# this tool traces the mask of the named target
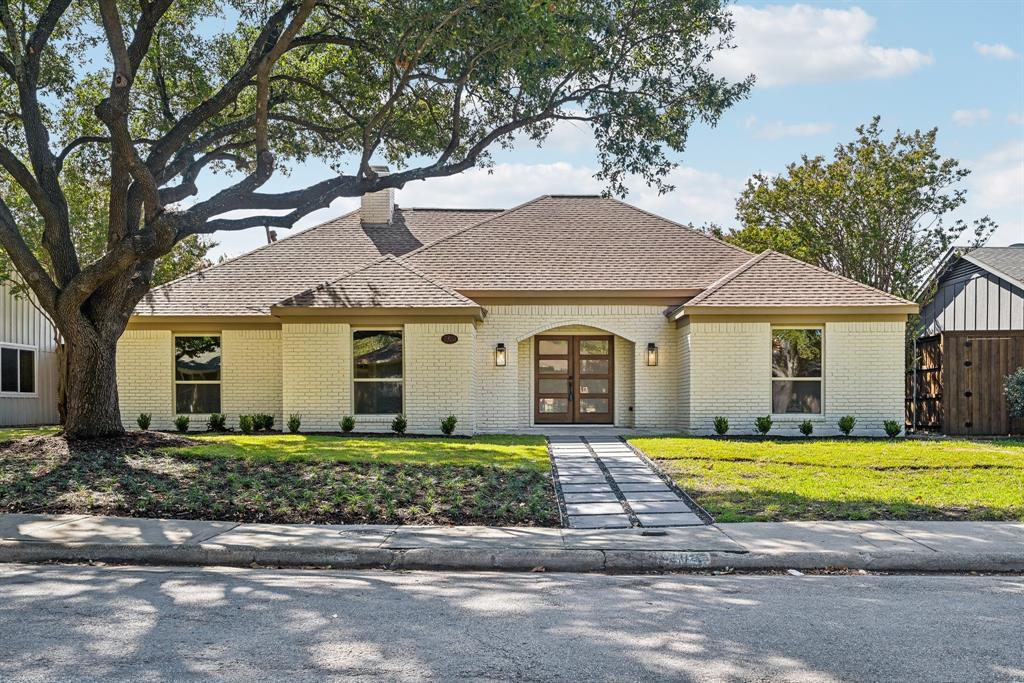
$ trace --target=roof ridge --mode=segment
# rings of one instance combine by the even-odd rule
[[[783,253],[772,250],[766,250],[773,254],[802,265],[808,266],[820,272],[850,283],[874,292],[876,292],[910,305],[917,305],[913,302],[859,281],[839,274],[817,265],[809,263]]]
[[[677,226],[685,230],[710,241],[718,243],[738,251],[753,255],[755,253],[727,242],[725,240],[714,237],[694,228],[690,225],[683,224],[629,203],[614,197],[606,197],[606,198],[651,217]]]
[[[307,288],[280,300],[271,306],[279,305],[286,301],[291,300],[306,294],[318,291],[329,285],[330,285],[366,269],[389,258],[393,258],[392,254],[384,254],[369,262],[345,272],[335,279],[321,283],[313,287]]]
[[[710,296],[736,277],[764,259],[773,252],[770,250],[766,250],[754,256],[746,262],[721,277],[710,285],[699,294],[683,305],[690,305],[699,304],[702,300]]]

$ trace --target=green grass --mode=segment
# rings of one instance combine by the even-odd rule
[[[75,513],[285,523],[481,524],[511,526],[557,526],[559,521],[543,438],[500,436],[466,439],[270,434],[247,435],[189,435],[190,442],[182,442],[179,436],[156,433],[136,434],[109,442],[68,442],[60,436],[0,442],[0,512]]]
[[[645,452],[720,522],[809,520],[874,519],[932,520],[951,519],[1024,521],[1024,442],[1007,440],[995,441],[843,440],[783,441],[727,440],[682,437],[634,438],[629,441]]]
[[[0,442],[34,436],[47,436],[55,434],[61,429],[57,426],[43,426],[39,427],[0,427]]]

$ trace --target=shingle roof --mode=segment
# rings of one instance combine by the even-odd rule
[[[982,247],[971,250],[966,255],[1000,274],[1007,276],[1019,282],[1024,282],[1024,247],[1018,246],[1016,247]]]
[[[619,201],[595,196],[544,196],[476,224],[408,254],[404,260],[435,279],[459,291],[486,290],[619,290],[702,289],[749,259],[750,253]]]
[[[338,308],[455,308],[459,307],[480,308],[475,302],[428,278],[393,256],[388,255],[355,270],[334,281],[306,291],[282,301],[278,305],[283,307]]]
[[[362,225],[356,211],[225,262],[153,289],[136,308],[135,315],[204,316],[269,315],[270,306],[287,297],[335,279],[386,254],[399,256],[498,213],[498,210],[395,209],[393,225]]]
[[[915,305],[911,302],[780,253],[769,250],[756,256],[723,277],[681,307],[684,312],[699,307],[799,307],[844,306]]]

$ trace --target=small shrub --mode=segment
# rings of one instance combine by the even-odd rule
[[[405,433],[407,426],[407,421],[404,415],[398,414],[400,415],[396,415],[391,424],[391,429],[397,434],[401,435]]]
[[[755,428],[756,432],[763,436],[768,434],[768,433],[772,427],[773,422],[770,416],[757,417],[755,421]]]
[[[256,431],[269,431],[272,429],[274,421],[274,416],[267,414],[255,414],[253,417],[253,426]]]
[[[188,431],[190,422],[190,417],[187,415],[178,415],[175,420],[175,425],[178,431],[183,433]]]
[[[813,423],[809,420],[806,420],[800,423],[799,428],[800,433],[805,436],[809,436],[813,433],[814,427]]]
[[[137,424],[141,430],[148,430],[151,423],[151,414],[147,413],[140,413],[137,419]]]
[[[241,415],[239,418],[239,427],[242,433],[247,434],[251,434],[254,430],[254,416],[250,415]]]
[[[845,415],[838,420],[838,428],[845,436],[849,436],[857,423],[857,419],[851,415]]]
[[[300,429],[301,425],[301,415],[293,413],[289,417],[287,425],[288,429],[290,433],[298,433]]]
[[[227,417],[225,414],[217,413],[211,413],[208,420],[208,431],[226,431],[226,421]]]
[[[354,416],[344,416],[339,424],[343,432],[348,433],[354,430],[356,422]]]
[[[901,423],[895,420],[885,420],[883,423],[883,427],[886,434],[891,438],[895,438],[901,433],[903,426]]]
[[[723,436],[729,431],[729,422],[727,418],[723,416],[718,416],[714,418],[714,430],[717,435]]]
[[[444,435],[452,435],[455,430],[458,421],[456,415],[450,415],[441,421],[441,429]]]
[[[1024,367],[1020,367],[1004,378],[1004,392],[1006,396],[1010,417],[1017,418],[1024,417]]]

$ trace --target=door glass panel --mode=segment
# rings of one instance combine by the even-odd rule
[[[568,373],[568,359],[538,359],[538,370],[539,374]]]
[[[584,378],[579,380],[579,392],[581,395],[600,394],[607,394],[609,389],[609,381],[606,379],[588,379]]]
[[[565,413],[568,412],[568,400],[563,398],[542,398],[538,400],[540,413],[553,414]]]
[[[605,398],[582,398],[579,403],[580,407],[579,408],[580,413],[587,414],[608,413],[609,401]]]
[[[609,371],[609,359],[581,359],[581,372],[587,374],[607,374]]]
[[[580,340],[580,355],[608,355],[609,351],[609,344],[608,340]]]
[[[538,392],[542,394],[568,394],[568,381],[565,379],[538,379]]]
[[[544,339],[539,339],[538,352],[542,355],[566,355],[569,353],[568,340]]]

